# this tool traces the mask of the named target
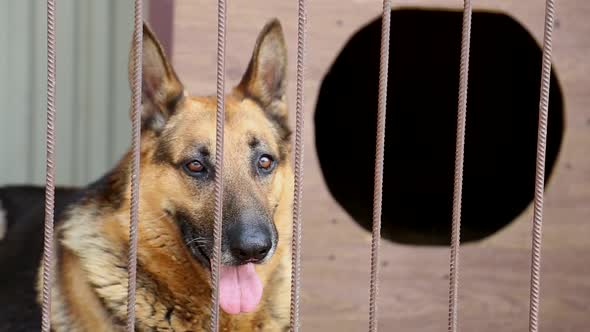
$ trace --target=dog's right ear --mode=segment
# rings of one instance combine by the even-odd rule
[[[273,19],[267,23],[258,36],[248,68],[237,88],[245,95],[254,99],[274,118],[286,123],[287,115],[286,101],[287,69],[287,51],[286,44],[281,25],[277,19]]]
[[[143,73],[142,80],[142,130],[146,129],[158,132],[162,129],[168,119],[174,112],[176,107],[184,96],[184,88],[171,65],[167,59],[160,43],[148,25],[144,22],[143,29],[143,60],[142,69]],[[133,47],[131,47],[129,62],[129,81],[131,88],[133,84],[133,71],[135,60],[135,53]]]

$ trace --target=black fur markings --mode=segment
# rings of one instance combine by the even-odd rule
[[[195,259],[205,268],[210,268],[209,258],[207,255],[208,248],[203,248],[203,244],[195,240],[198,238],[204,238],[201,231],[191,223],[191,219],[188,213],[184,211],[176,211],[174,218],[175,222],[179,228],[182,238],[185,244]]]
[[[169,307],[165,315],[165,320],[169,323],[167,324],[171,325],[171,321],[172,315],[174,311],[174,307]]]
[[[165,106],[170,117],[172,116],[176,113],[176,109],[178,105],[182,100],[184,96],[184,92],[181,88],[181,92],[174,96],[170,98],[167,102]]]
[[[260,140],[255,136],[252,134],[250,134],[250,137],[248,142],[249,146],[253,149],[257,148],[260,144]]]
[[[89,201],[93,200],[103,206],[107,206],[116,209],[120,208],[123,202],[124,192],[126,188],[128,180],[127,177],[128,173],[127,164],[123,164],[126,166],[121,165],[89,185],[84,195],[84,199]]]

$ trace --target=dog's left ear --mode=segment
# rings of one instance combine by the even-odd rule
[[[265,26],[259,35],[247,70],[238,87],[238,89],[247,97],[254,98],[267,112],[271,112],[274,119],[286,121],[287,116],[286,97],[286,84],[287,52],[286,45],[281,25],[277,19],[273,19]]]
[[[177,105],[184,96],[184,88],[171,65],[168,61],[161,45],[157,38],[148,25],[144,23],[143,28],[143,43],[142,50],[143,54],[142,65],[142,130],[147,129],[159,132],[163,127],[168,119],[174,112]],[[133,46],[130,51],[129,64],[129,81],[131,87],[133,84],[133,72],[135,57]]]

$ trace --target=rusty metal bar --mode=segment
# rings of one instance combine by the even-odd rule
[[[132,91],[132,149],[133,157],[131,173],[131,194],[129,240],[128,273],[127,322],[127,332],[135,332],[135,304],[136,282],[137,260],[137,240],[139,193],[140,161],[141,110],[142,99],[142,93],[143,27],[143,0],[135,0],[134,33],[133,47],[134,51]]]
[[[463,16],[460,67],[460,73],[456,141],[455,167],[452,218],[452,229],[451,238],[450,261],[449,309],[448,324],[448,332],[457,332],[458,306],[459,276],[459,259],[460,237],[462,193],[465,141],[465,133],[467,109],[467,99],[470,45],[472,6],[470,0],[465,0]]]
[[[223,153],[224,131],[225,105],[224,95],[225,93],[225,50],[226,36],[225,32],[226,28],[226,4],[225,0],[218,0],[218,17],[217,50],[217,102],[216,125],[216,142],[215,165],[215,204],[214,227],[213,238],[214,236],[214,246],[211,261],[212,295],[211,301],[212,303],[210,327],[212,332],[217,332],[219,329],[219,286],[221,251],[222,229],[223,205]]]
[[[551,69],[552,47],[552,35],[555,17],[555,4],[554,0],[546,0],[546,6],[543,47],[542,64],[542,72],[540,92],[539,113],[535,183],[534,206],[532,241],[531,276],[530,297],[529,332],[537,332],[539,316],[540,296],[541,262],[542,250],[541,248],[544,192],[545,161],[549,98]]]
[[[51,318],[51,288],[53,277],[52,265],[53,253],[53,236],[54,216],[55,194],[55,143],[56,91],[56,38],[55,34],[56,28],[55,14],[56,4],[56,0],[47,0],[47,70],[48,74],[47,79],[47,126],[46,149],[46,178],[45,201],[44,241],[43,258],[43,279],[42,302],[42,332],[50,332]]]
[[[290,309],[290,326],[292,332],[298,332],[300,328],[299,314],[301,267],[301,250],[302,228],[301,211],[302,207],[303,185],[304,127],[304,87],[305,79],[304,72],[305,68],[306,26],[306,0],[298,0],[298,36],[297,59],[297,82],[296,105],[295,152],[295,167],[294,190],[293,217],[292,246],[291,304]]]
[[[386,122],[387,85],[388,81],[389,51],[391,9],[391,0],[383,0],[382,26],[380,58],[379,88],[377,122],[376,151],[374,182],[374,193],[372,227],[371,260],[370,287],[369,310],[369,331],[376,332],[378,323],[377,308],[379,264],[379,250],[381,226],[384,159],[385,128]]]

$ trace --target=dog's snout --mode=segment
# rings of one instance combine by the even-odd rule
[[[229,229],[228,234],[229,246],[232,256],[241,264],[251,262],[258,262],[263,260],[269,253],[272,247],[272,236],[270,228],[262,223],[255,224],[243,223],[238,223]]]

